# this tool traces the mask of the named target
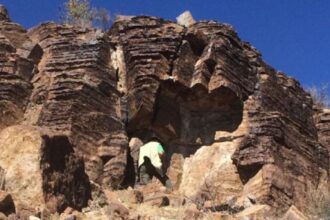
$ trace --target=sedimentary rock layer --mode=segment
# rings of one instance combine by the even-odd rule
[[[87,205],[90,194],[89,189],[91,181],[105,188],[117,189],[123,186],[134,185],[136,168],[133,161],[137,153],[134,148],[132,159],[129,154],[128,139],[139,140],[139,147],[155,133],[162,141],[167,155],[168,173],[176,190],[195,201],[210,200],[222,204],[234,197],[237,204],[243,204],[246,198],[253,198],[254,202],[270,205],[276,213],[283,213],[293,205],[302,210],[306,205],[305,199],[308,188],[318,186],[322,177],[327,180],[329,169],[329,111],[321,109],[314,113],[311,99],[298,82],[264,63],[259,52],[248,43],[241,41],[234,29],[229,25],[213,21],[192,22],[185,26],[159,18],[145,16],[129,17],[120,17],[106,34],[99,30],[49,23],[44,23],[26,32],[20,25],[11,22],[5,8],[0,8],[0,130],[4,131],[0,148],[9,154],[17,152],[13,157],[25,159],[26,153],[14,140],[9,141],[5,138],[7,133],[24,136],[23,144],[31,138],[39,141],[30,147],[36,182],[34,192],[41,207],[44,201],[48,206],[61,211],[68,205],[78,209]],[[0,188],[7,177],[1,174],[20,165],[0,161]],[[17,194],[8,184],[4,189],[13,194],[13,199],[18,208],[27,206]]]
[[[39,72],[33,76],[32,82],[34,87],[26,116],[26,122],[32,124],[49,129],[58,134],[67,136],[74,147],[77,154],[84,158],[87,172],[92,180],[116,187],[122,180],[126,163],[126,153],[127,139],[120,113],[120,94],[116,88],[116,74],[111,65],[111,46],[107,40],[107,36],[98,31],[58,25],[53,23],[47,23],[29,31],[30,38],[35,42],[39,42],[44,54],[38,66]]]
[[[0,17],[0,79],[0,130],[8,126],[22,121],[25,109],[29,101],[29,97],[32,91],[32,85],[30,81],[35,71],[36,62],[41,55],[38,45],[31,42],[27,35],[26,31],[19,25],[13,22],[9,19],[8,14],[3,14],[7,11],[2,9],[2,14]]]

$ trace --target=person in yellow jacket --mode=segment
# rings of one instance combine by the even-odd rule
[[[164,163],[165,152],[163,147],[158,140],[158,138],[154,137],[149,141],[149,142],[144,145],[140,147],[138,166],[139,178],[141,186],[142,185],[149,183],[153,176],[154,176],[161,181],[163,185],[164,185],[168,188],[171,188],[172,186],[171,182],[168,177],[164,174]]]

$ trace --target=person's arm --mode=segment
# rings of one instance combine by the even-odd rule
[[[159,158],[161,163],[161,167],[160,167],[163,172],[165,172],[165,152],[161,144],[159,143],[158,142],[157,150]]]

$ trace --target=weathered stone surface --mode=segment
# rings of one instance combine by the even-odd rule
[[[270,207],[266,205],[257,205],[250,207],[239,213],[234,216],[238,219],[250,219],[261,220],[266,219],[271,217],[269,214],[271,207]]]
[[[107,209],[106,212],[106,216],[111,219],[128,219],[129,215],[129,211],[126,207],[119,203],[111,203]]]
[[[121,220],[130,219],[129,216],[129,210],[123,205],[117,202],[118,203],[111,203],[110,206],[107,206],[97,210],[92,210],[83,212],[83,213],[79,215],[78,214],[76,219],[87,220],[91,219],[106,220],[112,219],[117,220]]]
[[[183,220],[196,220],[200,218],[201,214],[199,210],[198,210],[196,206],[192,205],[190,206],[185,210]]]
[[[5,186],[5,170],[4,169],[0,167],[0,190],[4,190]]]
[[[182,180],[183,171],[184,159],[183,155],[175,153],[171,156],[171,159],[168,170],[167,171],[167,175],[171,181],[173,188],[173,189],[177,190],[180,187]]]
[[[44,135],[35,127],[21,126],[14,126],[4,129],[0,134],[0,147],[1,151],[0,160],[0,166],[6,170],[5,177],[5,191],[11,194],[18,212],[22,211],[26,212],[28,209],[32,215],[38,210],[42,210],[47,206],[53,210],[61,210],[69,205],[77,208],[81,208],[87,204],[87,200],[90,198],[89,191],[89,182],[88,178],[84,172],[83,164],[81,160],[74,156],[72,148],[65,138],[61,137],[51,137]]]
[[[10,21],[8,17],[7,11],[2,5],[0,8],[0,81],[0,130],[8,126],[22,121],[25,109],[29,99],[32,89],[32,85],[30,81],[35,71],[35,64],[32,58],[40,56],[35,48],[39,47],[37,45],[32,43],[28,37],[25,30],[19,25]]]
[[[218,204],[223,203],[234,196],[239,196],[243,189],[242,180],[237,172],[237,168],[232,161],[232,156],[245,135],[248,131],[246,119],[244,115],[241,124],[234,132],[220,131],[216,132],[215,137],[215,142],[209,146],[203,146],[197,150],[195,154],[186,159],[183,166],[183,170],[182,181],[180,187],[180,191],[187,196],[200,200],[211,200]]]
[[[67,136],[73,145],[76,152],[83,157],[86,163],[86,169],[90,179],[109,187],[117,187],[123,180],[126,163],[126,152],[127,140],[120,113],[120,94],[116,88],[116,74],[111,65],[111,46],[107,41],[107,36],[95,30],[81,29],[68,26],[63,26],[52,23],[46,23],[29,31],[29,35],[34,42],[38,42],[45,53],[38,65],[39,71],[32,80],[34,88],[26,115],[26,122],[50,129],[58,134]]]
[[[0,212],[0,220],[7,220],[8,219],[6,215]]]
[[[315,114],[315,122],[318,133],[318,138],[320,143],[324,145],[330,152],[330,109],[318,109]]]
[[[6,170],[5,177],[5,191],[11,194],[18,210],[32,208],[31,212],[33,213],[35,207],[42,209],[45,205],[44,197],[42,189],[42,173],[40,167],[40,163],[41,157],[40,152],[42,145],[42,138],[39,132],[35,129],[28,127],[15,126],[13,127],[9,127],[2,131],[0,135],[0,145],[1,149],[0,162],[0,166]]]
[[[144,17],[135,17],[129,20],[125,20],[115,23],[110,32],[110,38],[115,45],[123,50],[124,58],[126,69],[122,77],[124,78],[127,83],[126,88],[130,88],[127,92],[128,108],[127,106],[129,123],[128,132],[134,134],[137,129],[142,130],[148,127],[153,116],[155,99],[155,96],[160,85],[159,79],[170,79],[171,63],[175,58],[181,39],[181,35],[183,28],[179,25],[156,18]],[[137,137],[141,137],[140,133]]]
[[[304,207],[306,191],[308,183],[315,185],[319,184],[321,174],[320,169],[329,170],[329,160],[326,148],[317,142],[317,135],[315,127],[313,123],[313,115],[311,99],[302,89],[297,81],[273,70],[269,69],[260,69],[258,90],[253,95],[250,103],[246,103],[248,108],[250,133],[237,149],[233,157],[234,164],[235,163],[242,178],[243,182],[248,182],[261,168],[263,173],[260,187],[266,190],[263,197],[257,199],[277,208],[277,212],[286,211],[293,203],[300,207]]]
[[[289,208],[289,209],[281,219],[284,220],[307,220],[308,218],[300,211],[299,211],[294,205]]]

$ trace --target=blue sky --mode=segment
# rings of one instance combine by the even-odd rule
[[[319,85],[330,82],[330,0],[188,0],[90,0],[93,6],[106,8],[113,14],[140,15],[151,15],[163,17],[172,20],[185,10],[190,10],[196,20],[215,20],[233,25],[237,31],[241,39],[252,43],[263,55],[264,60],[274,67],[299,80],[303,86]],[[59,19],[59,8],[65,0],[0,0],[9,10],[12,19],[27,28],[34,26],[44,21]]]

